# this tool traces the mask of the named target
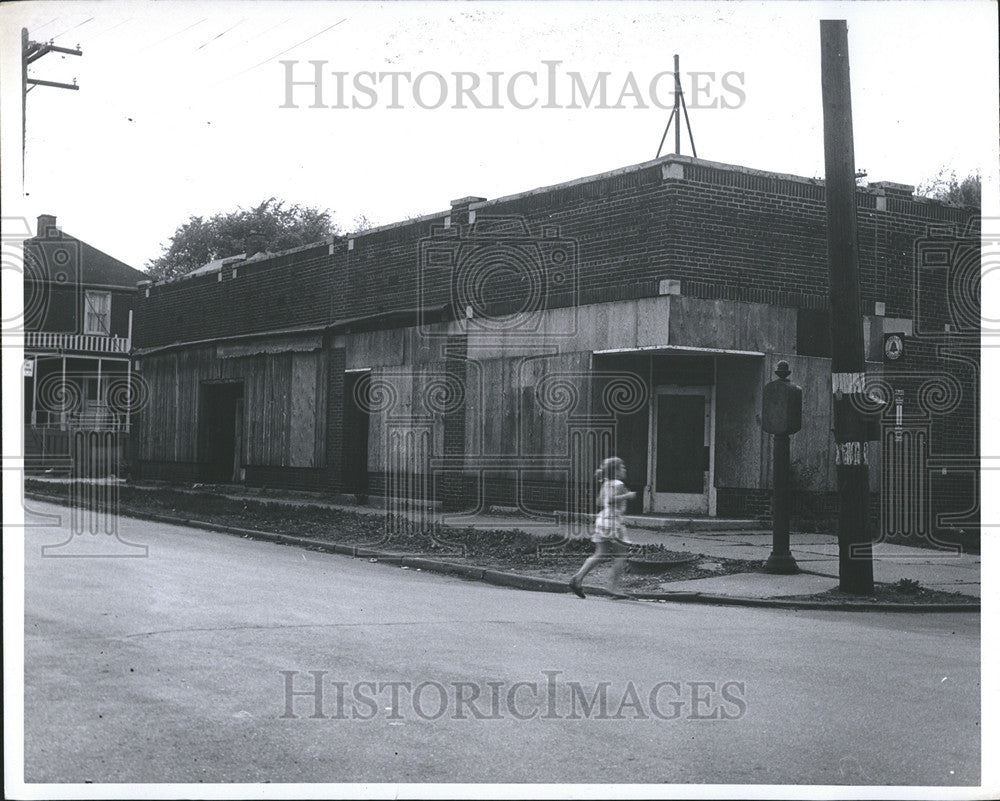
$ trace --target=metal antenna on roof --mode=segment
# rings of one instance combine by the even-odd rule
[[[676,118],[677,122],[675,129],[675,154],[680,154],[680,139],[681,135],[679,118],[682,110],[689,137],[693,156],[697,159],[697,154],[680,80],[679,63],[679,56],[674,54],[674,106],[665,128],[656,156],[659,158],[671,125]]]

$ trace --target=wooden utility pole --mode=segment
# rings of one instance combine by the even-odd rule
[[[24,181],[24,171],[25,167],[27,94],[33,86],[43,86],[73,90],[80,90],[74,80],[73,84],[30,78],[28,74],[28,66],[35,61],[51,52],[80,56],[83,52],[78,48],[67,48],[54,45],[52,41],[45,43],[38,43],[29,40],[27,28],[22,28],[21,37],[22,49],[21,58],[22,74],[22,185]]]
[[[856,193],[847,27],[845,20],[821,20],[821,73],[824,132],[832,355],[831,378],[839,504],[839,562],[840,590],[853,594],[870,594],[873,589],[872,543],[868,522],[868,478],[866,428],[860,405],[852,399],[865,391],[865,365],[860,293],[856,206]]]

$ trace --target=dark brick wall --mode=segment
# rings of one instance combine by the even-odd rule
[[[337,493],[336,483],[331,471],[326,469],[279,467],[256,465],[246,465],[246,486],[269,488],[332,493]]]
[[[660,278],[679,278],[686,294],[814,308],[827,307],[826,222],[824,186],[688,163],[686,179],[662,179],[659,165],[481,207],[474,225],[443,231],[445,245],[469,255],[485,235],[499,242],[496,217],[513,217],[521,222],[504,229],[515,234],[520,224],[530,241],[515,237],[524,251],[543,260],[554,243],[570,241],[578,254],[568,282],[543,285],[542,305],[605,301],[654,294]],[[330,256],[326,245],[223,271],[221,282],[216,274],[150,287],[148,299],[140,292],[136,347],[330,322],[429,304],[447,303],[451,299],[454,271],[421,264],[421,243],[432,234],[432,221],[416,221],[393,228],[335,242]],[[932,225],[965,228],[971,210],[885,195],[886,211],[877,211],[874,191],[860,189],[857,195],[863,307],[870,314],[876,300],[887,302],[887,316],[913,317],[914,245]],[[486,303],[516,305],[525,299],[523,282],[508,279],[483,285]],[[546,239],[544,226],[557,226],[558,237]]]
[[[333,258],[327,255],[327,245],[258,262],[226,268],[222,273],[194,277],[142,289],[138,292],[134,340],[137,349],[177,342],[230,336],[279,328],[288,328],[328,322],[331,317],[331,296],[337,284],[333,280]]]
[[[453,399],[455,402],[444,406],[443,421],[443,456],[449,459],[461,459],[466,449],[466,410],[463,396],[456,394]],[[463,336],[448,337],[445,352],[445,385],[457,393],[463,393],[467,380],[467,338]],[[470,489],[468,479],[457,472],[447,472],[437,477],[433,490],[436,500],[440,500],[444,508],[448,510],[462,508],[468,501]]]
[[[816,492],[797,490],[791,496],[790,522],[792,530],[810,530],[819,529],[836,531],[839,501],[837,492]],[[759,520],[765,528],[771,526],[771,514],[772,494],[769,490],[732,488],[717,488],[718,517]],[[879,505],[877,495],[869,495],[869,522],[871,535],[877,538],[879,533]]]
[[[343,435],[345,407],[344,400],[345,372],[345,352],[343,348],[330,348],[328,338],[328,374],[326,440],[326,449],[327,469],[332,491],[339,492],[343,490],[342,472],[344,439]]]

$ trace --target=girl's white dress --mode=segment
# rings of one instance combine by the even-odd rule
[[[626,493],[627,489],[621,480],[609,479],[604,481],[599,492],[598,501],[602,508],[596,519],[592,542],[599,542],[609,540],[617,540],[624,543],[630,543],[624,523],[624,515],[627,502],[627,498],[621,497],[616,500],[616,496]]]

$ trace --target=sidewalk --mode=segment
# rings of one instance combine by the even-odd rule
[[[836,534],[792,533],[789,540],[792,554],[803,573],[788,576],[758,573],[736,574],[670,583],[671,590],[699,592],[745,597],[766,598],[817,593],[836,587],[839,583],[839,548]],[[737,521],[739,528],[726,528],[724,520],[716,520],[713,530],[694,530],[673,525],[690,518],[654,518],[628,517],[630,539],[639,544],[660,544],[670,550],[692,552],[711,558],[766,560],[772,551],[771,530],[745,529],[746,521]],[[873,548],[875,582],[890,584],[905,578],[915,580],[926,588],[980,597],[980,556],[877,542]],[[548,523],[514,515],[477,515],[473,520],[463,519],[459,522],[445,516],[443,522],[454,525],[472,525],[478,528],[517,528],[540,535],[566,532],[568,523]],[[695,521],[700,529],[704,521]]]
[[[669,582],[670,591],[765,599],[793,595],[807,595],[831,589],[838,585],[839,565],[837,538],[834,534],[808,534],[791,532],[791,552],[803,573],[787,576],[762,573],[743,573]],[[713,559],[742,559],[764,561],[771,552],[771,532],[751,528],[752,521],[732,521],[732,528],[726,528],[726,521],[708,518],[695,519],[642,516],[629,518],[629,537],[638,544],[659,544],[672,551],[685,551],[702,555],[708,563]],[[980,557],[976,554],[958,554],[922,548],[876,543],[874,549],[876,583],[891,584],[903,579],[918,581],[922,587],[980,597]],[[428,514],[446,525],[484,529],[518,529],[537,535],[574,533],[579,536],[588,536],[589,528],[587,521],[570,522],[554,518],[536,519],[513,513],[467,515],[445,514],[428,510]],[[359,506],[345,497],[332,501],[313,493],[250,489],[236,486],[196,486],[192,488],[170,488],[193,493],[208,492],[230,498],[296,505],[325,507],[367,514],[383,514],[380,506]],[[139,483],[136,488],[159,489],[162,485]]]
[[[838,586],[839,564],[837,535],[792,532],[789,547],[802,573],[791,575],[742,573],[669,582],[669,591],[741,598],[766,599],[815,594]],[[630,539],[639,544],[659,544],[670,550],[701,554],[709,564],[714,559],[766,560],[771,551],[771,531],[753,527],[754,521],[637,516],[628,518]],[[891,584],[905,578],[916,581],[925,588],[981,597],[980,556],[883,543],[874,544],[874,572],[876,583]],[[445,514],[429,510],[425,513],[445,525],[486,529],[519,529],[538,536],[572,533],[589,537],[588,521],[571,522],[552,516],[540,519],[509,512],[473,515]],[[381,507],[357,505],[345,497],[332,500],[314,493],[269,490],[254,490],[236,486],[194,486],[190,488],[173,487],[169,489],[193,493],[205,492],[233,499],[306,506],[316,506],[375,515],[384,513]],[[136,483],[135,488],[164,489],[164,485]]]

